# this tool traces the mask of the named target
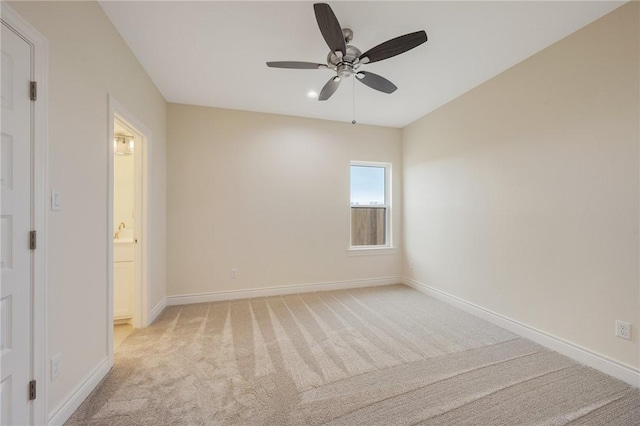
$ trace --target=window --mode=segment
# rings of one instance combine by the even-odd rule
[[[390,182],[391,164],[385,163],[351,162],[350,171],[351,249],[366,248],[386,248],[391,247],[390,234]]]

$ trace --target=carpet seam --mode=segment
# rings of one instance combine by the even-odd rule
[[[362,406],[357,409],[358,412],[363,409],[387,400],[411,393],[448,380],[458,376],[473,372],[480,371],[483,369],[498,365],[507,362],[523,358],[539,353],[541,352],[533,352],[504,360],[494,363],[485,365],[458,373],[458,374],[451,375],[419,387],[384,398]],[[330,419],[333,421],[352,414],[353,413],[349,413]],[[545,374],[539,377],[558,371],[563,369],[559,369]],[[508,389],[511,385],[502,389]],[[520,382],[523,383],[530,379]]]
[[[515,383],[500,389],[489,393],[473,400],[458,406],[454,408],[439,414],[420,421],[411,425],[414,426],[423,423],[427,420],[431,420],[442,416],[452,411],[459,409],[475,402],[480,401],[495,394],[530,381],[538,379],[573,367],[574,366],[568,366],[553,370],[537,376],[531,377],[527,379],[517,383]],[[514,397],[506,399],[507,400],[514,399],[512,398]]]
[[[364,372],[348,377],[325,383],[313,389],[317,389],[321,387],[338,383],[345,380],[350,380],[370,374],[373,372],[380,373],[403,365],[406,366],[428,360],[432,360],[443,359],[451,355],[463,354],[467,352],[482,349],[493,346],[495,346],[516,340],[525,340],[527,339],[516,338],[503,342],[498,342],[492,345],[475,348],[470,348],[464,351],[444,355],[432,358],[425,358],[421,360],[408,362],[386,367],[377,370]],[[437,383],[442,380],[446,380],[461,374],[465,374],[469,372],[479,370],[483,368],[492,366],[540,353],[551,352],[540,346],[540,350],[525,353],[512,358],[508,358],[503,360],[461,372],[455,375],[444,378],[432,383]]]
[[[567,426],[569,426],[574,423],[579,421],[581,419],[592,414],[597,411],[602,409],[624,398],[624,397],[625,396],[621,395],[606,404],[599,407],[567,423]],[[624,413],[620,413],[608,420],[614,420],[622,416],[623,414]],[[618,393],[621,394],[628,391],[630,389],[626,389],[621,391]]]

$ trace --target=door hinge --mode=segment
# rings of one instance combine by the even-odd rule
[[[34,229],[33,231],[30,231],[29,241],[29,245],[31,250],[35,250],[37,247],[37,233]]]
[[[33,81],[31,81],[30,84],[30,100],[32,101],[36,101],[37,99],[37,82]]]
[[[29,400],[35,400],[36,398],[36,380],[31,380],[29,383]]]

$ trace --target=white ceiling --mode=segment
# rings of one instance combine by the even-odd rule
[[[333,74],[330,70],[289,70],[268,68],[264,62],[285,60],[325,63],[328,49],[318,29],[311,2],[123,1],[101,1],[102,7],[166,99],[170,102],[345,121],[352,121],[353,95],[352,79],[346,80],[330,100],[322,102],[306,97],[310,89],[318,92]],[[352,43],[363,51],[391,38],[422,29],[428,33],[428,42],[402,55],[361,68],[389,78],[399,89],[389,96],[355,82],[355,119],[361,123],[402,127],[620,6],[625,2],[571,1],[567,2],[543,1],[454,2],[448,1],[404,2],[332,1],[331,5],[341,25],[355,31]]]

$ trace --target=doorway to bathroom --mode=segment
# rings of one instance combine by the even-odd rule
[[[132,331],[134,322],[134,308],[135,290],[137,286],[137,265],[135,252],[137,242],[136,231],[138,224],[136,220],[136,195],[140,191],[136,191],[136,145],[141,146],[136,134],[127,123],[116,118],[114,122],[114,154],[113,205],[114,233],[113,237],[114,249],[113,278],[114,334],[113,345],[115,351]]]
[[[108,337],[111,357],[134,329],[147,326],[148,313],[146,275],[146,205],[146,160],[148,148],[149,134],[145,127],[132,116],[114,99],[110,97],[109,168],[109,246],[109,278]]]

